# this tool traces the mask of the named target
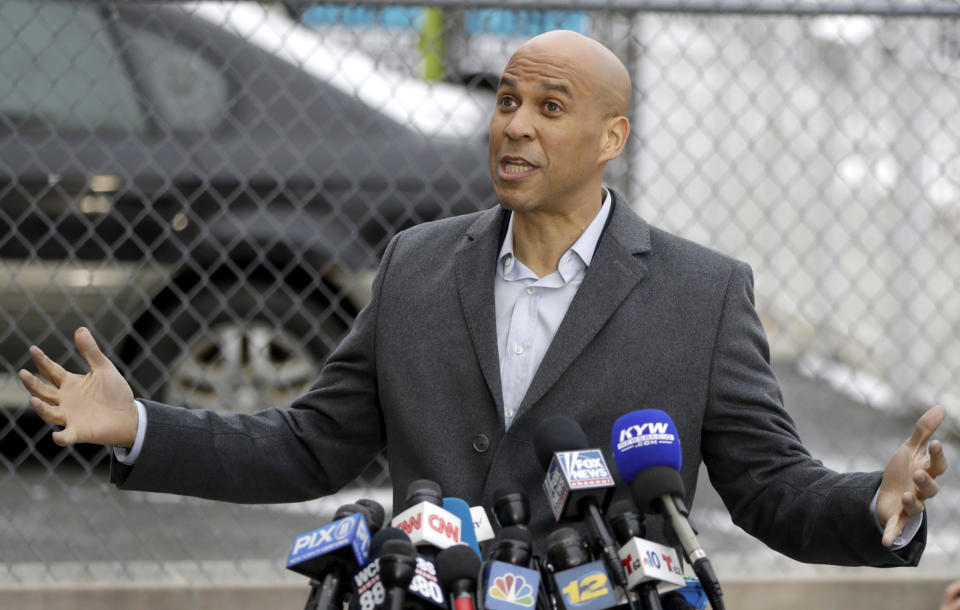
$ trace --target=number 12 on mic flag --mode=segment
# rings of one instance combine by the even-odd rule
[[[564,610],[603,610],[617,605],[617,600],[606,571],[601,561],[596,561],[556,573],[554,577],[557,587],[561,594],[562,603]]]

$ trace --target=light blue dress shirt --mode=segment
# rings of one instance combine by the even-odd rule
[[[514,218],[511,214],[505,236],[497,260],[497,271],[494,282],[497,339],[503,397],[505,423],[508,428],[517,414],[517,410],[581,283],[591,262],[611,209],[610,193],[605,190],[600,210],[574,244],[561,256],[557,270],[541,279],[513,254],[513,228]]]

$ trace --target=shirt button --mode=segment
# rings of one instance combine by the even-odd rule
[[[479,453],[485,453],[489,448],[489,438],[483,434],[479,434],[474,437],[472,445],[474,449]]]
[[[536,290],[534,287],[528,287],[526,290],[527,294],[531,295],[535,294]]]
[[[505,414],[508,419],[512,419],[513,418],[515,413],[513,409],[510,409],[506,410]]]
[[[520,345],[514,346],[514,350],[515,354],[519,355],[523,354],[524,350],[524,348]]]

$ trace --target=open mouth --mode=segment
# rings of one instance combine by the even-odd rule
[[[508,158],[503,158],[498,165],[500,177],[508,180],[522,178],[527,176],[535,172],[537,167],[522,159]]]

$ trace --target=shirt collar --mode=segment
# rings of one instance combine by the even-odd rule
[[[601,208],[593,219],[577,240],[561,258],[559,271],[566,281],[567,274],[565,262],[570,259],[569,253],[575,254],[580,260],[584,267],[589,267],[606,224],[612,207],[610,190],[604,188]],[[511,211],[506,231],[498,257],[498,272],[507,279],[519,279],[511,276],[511,270],[516,268],[513,247],[513,227],[514,217]]]

